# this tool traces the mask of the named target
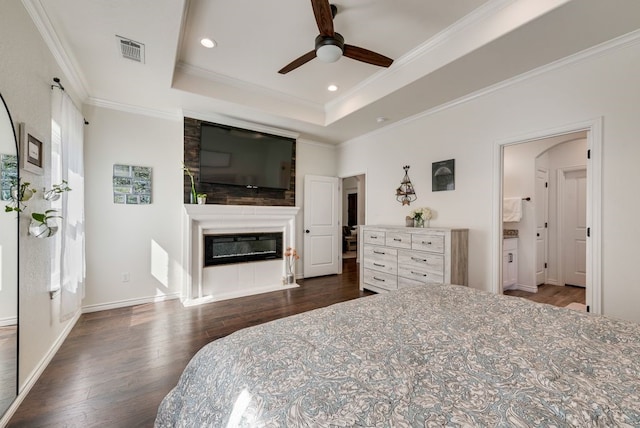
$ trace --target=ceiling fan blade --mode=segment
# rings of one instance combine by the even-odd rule
[[[345,44],[344,47],[343,55],[350,58],[367,63],[378,66],[385,67],[389,67],[393,63],[393,59],[389,58],[385,56],[369,50],[351,45]]]
[[[315,49],[309,52],[296,59],[277,72],[281,74],[286,74],[291,71],[299,67],[308,62],[316,57]]]
[[[312,5],[314,14],[320,34],[324,36],[328,36],[333,37],[334,35],[333,16],[329,0],[311,0]]]

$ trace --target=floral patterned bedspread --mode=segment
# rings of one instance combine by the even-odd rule
[[[238,331],[205,346],[190,362],[176,387],[162,400],[155,427],[336,427],[497,426],[508,427],[551,426],[640,426],[640,325],[451,285],[429,285],[358,299]]]

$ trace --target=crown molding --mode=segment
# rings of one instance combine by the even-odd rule
[[[176,66],[176,70],[184,72],[185,74],[205,79],[212,82],[249,92],[261,94],[270,97],[275,98],[287,103],[297,105],[324,112],[324,105],[317,103],[279,91],[262,86],[237,79],[179,61]]]
[[[494,0],[486,3],[468,14],[448,27],[396,60],[392,66],[388,69],[384,69],[377,72],[326,104],[326,110],[330,111],[354,96],[358,93],[374,83],[380,81],[400,72],[407,67],[420,58],[431,55],[432,52],[440,48],[456,35],[465,30],[473,24],[492,16],[498,11],[516,2],[518,0]]]
[[[213,113],[205,113],[189,110],[183,110],[183,116],[186,117],[205,121],[224,125],[236,127],[269,134],[280,136],[297,140],[300,134],[296,132],[266,125],[242,120],[219,114]]]
[[[75,93],[80,97],[80,102],[89,99],[88,85],[73,56],[69,50],[65,49],[65,45],[56,33],[46,12],[42,4],[41,0],[22,0],[23,5],[28,13],[56,62],[61,69],[66,79],[64,85],[72,88]]]
[[[585,60],[604,55],[612,51],[632,46],[640,43],[640,30],[636,30],[632,32],[605,42],[535,69],[479,90],[459,98],[424,111],[393,123],[387,126],[359,136],[351,140],[343,142],[338,144],[339,147],[346,147],[354,140],[379,134],[407,124],[419,119],[433,115],[440,112],[466,103],[539,76]]]
[[[318,147],[326,149],[334,150],[338,149],[336,144],[325,143],[306,139],[299,139],[298,138],[297,143],[305,145]]]
[[[125,104],[103,99],[93,98],[89,98],[85,104],[98,107],[134,114],[142,115],[167,120],[178,121],[182,121],[183,117],[179,111],[172,112],[168,111],[151,109],[133,105]]]

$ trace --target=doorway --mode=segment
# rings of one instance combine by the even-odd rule
[[[365,224],[364,216],[365,182],[365,175],[361,174],[342,178],[342,199],[343,203],[342,212],[343,236],[342,250],[344,259],[358,258],[358,235],[359,225]]]
[[[601,215],[598,208],[601,203],[601,119],[545,132],[536,133],[524,138],[497,142],[495,154],[498,167],[495,171],[496,191],[494,195],[496,210],[494,243],[496,249],[495,280],[493,287],[496,293],[502,293],[504,265],[503,242],[507,229],[515,229],[519,235],[518,257],[520,270],[517,282],[525,291],[537,291],[539,283],[550,284],[556,286],[575,285],[573,279],[567,280],[570,271],[581,273],[584,277],[587,306],[591,312],[601,313],[601,235],[600,231]],[[522,151],[530,151],[527,173],[528,187],[523,191],[517,191],[505,177],[515,169],[522,169],[522,165],[511,165],[506,163],[509,149],[517,147]],[[530,201],[523,201],[521,223],[502,223],[503,198],[517,196]],[[584,148],[580,150],[582,158],[581,162],[569,161],[564,157],[572,144],[560,145],[583,139]],[[571,209],[578,209],[580,203],[584,203],[581,213],[576,216],[574,227],[565,223]],[[569,268],[565,254],[566,245],[574,245],[576,257]],[[539,183],[546,183],[544,188],[548,189],[548,199],[540,201]],[[574,234],[573,242],[565,245],[566,239],[560,235],[573,228]],[[567,198],[578,200],[577,205],[570,208],[565,204]],[[573,172],[583,168],[584,176],[572,177]],[[545,202],[549,211],[545,222]],[[548,182],[545,178],[545,170],[548,174]],[[579,184],[584,190],[575,188]]]

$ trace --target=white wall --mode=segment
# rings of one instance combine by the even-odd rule
[[[412,165],[409,174],[417,190],[418,199],[411,207],[428,206],[437,212],[431,226],[469,227],[469,254],[470,286],[490,291],[493,271],[499,263],[491,244],[497,231],[492,230],[494,175],[493,155],[499,141],[515,141],[519,135],[527,135],[600,117],[604,118],[603,143],[603,204],[602,209],[603,231],[603,312],[610,316],[640,321],[640,286],[634,266],[635,242],[640,242],[640,227],[637,218],[640,201],[632,196],[640,183],[640,169],[635,166],[640,156],[640,146],[636,141],[640,131],[640,106],[637,101],[640,97],[640,44],[636,42],[537,75],[460,104],[398,124],[377,132],[348,141],[339,147],[340,173],[367,170],[368,224],[378,223],[402,225],[409,210],[395,201],[394,191],[402,177],[402,165]],[[430,174],[431,162],[456,158],[456,191],[431,192]],[[623,171],[625,180],[619,179]]]
[[[93,106],[85,108],[85,115],[90,124],[85,130],[86,242],[87,267],[86,294],[83,303],[85,310],[94,310],[177,296],[182,286],[181,253],[182,249],[181,230],[181,218],[183,207],[183,174],[181,164],[183,157],[183,125],[181,119],[171,120],[133,114]],[[152,203],[148,205],[130,205],[113,203],[113,164],[152,167]],[[128,275],[128,281],[123,281],[123,275]]]
[[[336,146],[311,141],[307,140],[299,139],[296,146],[296,206],[301,208],[296,219],[296,247],[303,250],[304,234],[304,175],[332,176],[333,177],[337,175],[336,151]],[[299,278],[303,276],[303,266],[302,259],[305,253],[301,251],[301,260],[296,265],[296,274]]]
[[[14,122],[24,122],[49,145],[51,132],[51,85],[53,77],[60,77],[65,83],[66,77],[59,68],[20,1],[3,1],[0,20],[0,89],[10,109]],[[28,221],[24,217],[21,221],[19,254],[20,258],[19,323],[19,381],[21,389],[32,378],[41,363],[55,346],[66,329],[71,326],[72,321],[59,322],[59,297],[53,300],[49,299],[50,276],[52,255],[49,240],[27,236]],[[45,155],[45,175],[41,176],[22,171],[22,179],[31,183],[39,191],[29,203],[30,212],[41,212],[49,206],[41,197],[43,188],[50,187],[50,158]]]

